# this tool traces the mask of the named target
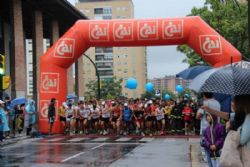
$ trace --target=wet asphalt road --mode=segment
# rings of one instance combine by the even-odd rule
[[[31,139],[20,142],[17,144],[0,148],[0,167],[45,167],[49,166],[54,167],[58,166],[67,167],[75,166],[78,167],[103,167],[107,166],[116,167],[151,167],[155,166],[160,167],[191,167],[190,152],[190,144],[198,144],[199,139],[177,138],[169,138],[125,137],[96,137],[74,136],[70,138],[66,138],[63,136],[58,136],[56,137],[41,139]]]

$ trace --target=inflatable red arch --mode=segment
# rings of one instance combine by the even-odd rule
[[[241,53],[199,17],[195,16],[195,17],[174,18],[162,19],[137,19],[109,20],[79,20],[40,58],[40,74],[39,97],[39,128],[42,133],[48,133],[48,127],[47,110],[50,99],[53,97],[57,99],[56,107],[62,104],[62,102],[66,100],[67,86],[67,68],[71,66],[89,47],[100,46],[104,47],[111,46],[137,46],[160,45],[172,45],[187,44],[208,63],[213,66],[217,67],[236,62],[241,60]],[[57,115],[54,127],[53,132],[58,133],[62,132],[58,116]]]

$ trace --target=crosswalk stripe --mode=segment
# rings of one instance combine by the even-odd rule
[[[59,141],[65,139],[63,138],[52,138],[54,139],[49,139],[46,141],[53,142]]]
[[[71,142],[77,142],[85,140],[88,140],[89,138],[82,137],[80,138],[74,138],[67,141]]]
[[[191,142],[200,142],[200,138],[189,138],[188,141]]]
[[[145,142],[150,142],[154,140],[156,138],[150,138],[146,137],[141,139],[138,141]]]
[[[128,137],[122,137],[118,139],[115,141],[121,142],[128,141],[132,139]]]
[[[104,137],[102,138],[97,138],[90,141],[99,142],[100,142],[108,140],[110,138]]]
[[[163,142],[175,142],[177,140],[175,139],[167,138],[166,140],[165,138]]]

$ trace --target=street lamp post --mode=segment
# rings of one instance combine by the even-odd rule
[[[85,54],[83,55],[87,58],[88,58],[93,65],[95,69],[97,78],[98,86],[98,100],[101,99],[100,86],[100,76],[96,65],[92,59],[88,56]]]

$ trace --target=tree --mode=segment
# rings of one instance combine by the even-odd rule
[[[176,96],[175,93],[169,90],[163,90],[162,93],[162,99],[165,99],[165,96],[166,94],[170,95],[171,99],[176,100]]]
[[[153,93],[156,91],[149,92],[147,91],[141,95],[141,99],[146,99],[144,98],[149,99],[156,98],[155,94]]]
[[[241,3],[237,4],[231,0],[226,0],[225,3],[222,3],[218,0],[206,0],[206,1],[203,7],[199,8],[194,7],[191,11],[191,14],[188,16],[196,16],[198,15],[212,27],[227,40],[240,51],[245,58],[249,58],[248,37],[248,10],[247,3]],[[206,64],[201,57],[196,54],[193,50],[186,45],[177,46],[177,50],[185,54],[186,54],[187,58],[183,61],[188,63],[191,66]]]
[[[109,79],[101,80],[101,98],[104,99],[112,99],[119,98],[121,95],[122,89],[121,82],[122,84],[122,79],[118,79],[115,77],[111,78],[113,79]],[[97,81],[93,80],[90,80],[86,85],[86,86],[88,90],[85,94],[86,99],[91,99],[96,98],[98,94],[98,90]]]

